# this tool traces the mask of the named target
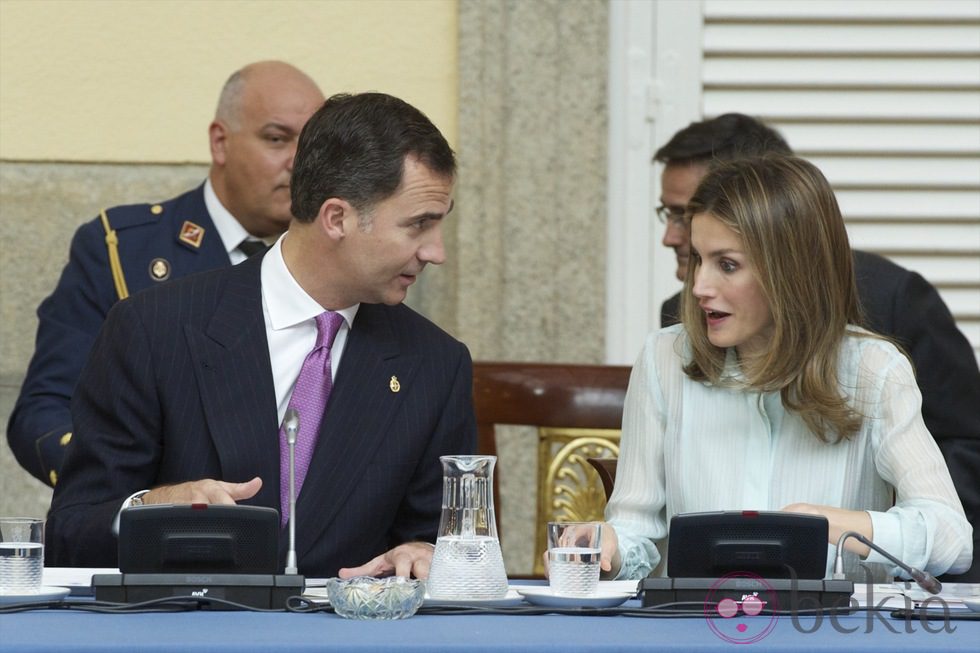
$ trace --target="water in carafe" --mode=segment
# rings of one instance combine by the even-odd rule
[[[493,468],[496,461],[496,456],[442,456],[444,487],[440,526],[427,586],[428,593],[432,598],[447,599],[496,599],[504,597],[507,591],[507,578],[497,534],[493,504]]]

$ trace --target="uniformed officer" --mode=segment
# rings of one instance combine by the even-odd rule
[[[72,430],[69,404],[73,389],[103,320],[115,302],[152,285],[200,271],[238,263],[284,232],[291,218],[289,185],[297,139],[304,124],[325,100],[312,78],[285,62],[267,61],[250,64],[232,75],[222,89],[215,117],[209,128],[212,163],[207,180],[201,186],[163,203],[120,206],[105,211],[78,229],[72,241],[67,264],[53,293],[39,305],[36,348],[8,425],[7,439],[19,463],[34,476],[54,486]]]

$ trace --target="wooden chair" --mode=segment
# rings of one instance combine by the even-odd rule
[[[601,519],[607,495],[602,482],[587,459],[617,457],[624,400],[630,372],[627,366],[493,362],[475,362],[474,367],[474,399],[478,428],[478,452],[496,456],[496,425],[520,425],[536,427],[538,436],[537,484],[538,494],[535,529],[535,575],[543,575],[542,553],[546,547],[546,523],[554,520],[577,521]],[[495,482],[507,471],[502,469],[495,477]],[[496,501],[498,524],[501,505]]]
[[[596,471],[602,483],[603,488],[606,500],[610,498],[614,485],[618,461],[618,458],[588,458],[587,461]]]

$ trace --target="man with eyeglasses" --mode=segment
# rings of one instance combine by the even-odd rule
[[[667,227],[662,241],[664,246],[674,249],[677,261],[676,277],[681,281],[685,280],[690,250],[689,234],[683,220],[685,207],[710,165],[742,158],[767,154],[792,154],[792,150],[779,133],[751,117],[731,112],[711,120],[693,123],[673,136],[670,141],[656,152],[653,161],[665,164],[662,176],[661,205],[656,209],[658,217]],[[662,313],[662,326],[677,323],[679,294],[668,300],[662,307],[670,313]]]
[[[980,435],[980,408],[976,407],[980,391],[980,371],[971,345],[959,329],[937,290],[918,273],[912,272],[876,254],[853,250],[859,296],[867,328],[894,340],[912,358],[922,396],[922,415],[944,456],[967,517],[974,529],[974,551],[980,551]],[[686,205],[712,164],[767,154],[792,154],[791,148],[777,131],[744,114],[732,113],[692,124],[676,133],[652,158],[663,165],[660,205],[655,212],[666,228],[662,243],[676,252],[678,280],[685,281],[690,253],[690,235],[683,218]],[[661,327],[678,323],[680,292],[662,303]],[[980,565],[975,564],[968,572],[947,579],[962,582],[980,582]]]

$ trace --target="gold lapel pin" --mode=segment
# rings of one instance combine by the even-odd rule
[[[389,387],[392,393],[397,393],[400,391],[400,383],[396,376],[392,376],[389,383]]]

